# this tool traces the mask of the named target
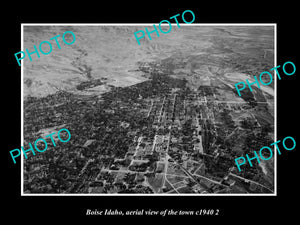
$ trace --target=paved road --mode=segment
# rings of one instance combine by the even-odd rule
[[[247,182],[250,182],[262,187],[268,190],[273,193],[274,191],[263,185],[252,180],[247,179],[237,175],[230,172],[229,175],[236,177],[243,180]]]

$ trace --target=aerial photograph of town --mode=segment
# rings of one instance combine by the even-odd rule
[[[237,169],[235,158],[249,154],[274,141],[275,83],[259,88],[252,86],[253,92],[246,88],[238,95],[234,85],[247,79],[254,81],[253,76],[274,67],[274,25],[210,25],[192,24],[172,27],[172,32],[158,36],[152,32],[150,41],[146,35],[138,45],[134,35],[135,31],[148,29],[153,31],[153,26],[123,25],[41,25],[29,25],[23,24],[23,46],[31,51],[43,41],[47,40],[52,43],[52,52],[48,55],[32,56],[32,62],[27,57],[23,61],[23,145],[25,149],[37,139],[64,128],[68,129],[72,135],[70,141],[52,146],[50,138],[47,151],[34,155],[27,153],[28,159],[23,159],[22,172],[22,190],[24,194],[98,194],[105,195],[114,194],[181,195],[199,194],[197,195],[271,194],[275,193],[275,159],[271,159],[260,163],[254,162],[252,167],[248,164],[243,166],[241,172]],[[76,41],[71,45],[66,45],[59,37],[60,50],[51,38],[57,35],[61,35],[66,31],[72,31],[76,36]],[[71,35],[65,35],[66,39],[73,39]]]

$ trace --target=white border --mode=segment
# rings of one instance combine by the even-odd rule
[[[274,96],[274,135],[274,139],[276,143],[277,141],[277,77],[275,74],[275,70],[274,73],[273,77],[275,77]],[[274,174],[274,196],[277,196],[277,157],[277,152],[274,144],[274,165],[275,169]],[[275,24],[274,29],[274,67],[278,66],[277,65],[277,24]]]
[[[274,160],[274,165],[275,169],[274,174],[274,193],[240,194],[201,194],[72,194],[54,194],[44,193],[40,194],[28,193],[24,193],[23,184],[23,157],[21,157],[21,196],[129,196],[133,197],[138,196],[191,196],[195,197],[210,196],[277,196],[277,151],[275,151],[275,145],[274,150],[275,155]],[[131,23],[127,24],[113,23],[74,23],[21,23],[21,51],[24,51],[24,47],[23,42],[24,35],[23,31],[24,25],[27,26],[153,26],[153,23]],[[277,23],[225,23],[227,24],[219,23],[198,23],[186,24],[184,23],[179,26],[274,26],[274,67],[277,66]],[[277,76],[275,76],[275,70],[274,73],[275,80],[274,97],[274,112],[274,140],[277,141]],[[23,132],[23,93],[23,73],[24,63],[22,59],[21,64],[21,144],[23,144],[24,137]],[[168,24],[160,24],[163,26],[168,26]],[[171,23],[173,25],[177,24]]]

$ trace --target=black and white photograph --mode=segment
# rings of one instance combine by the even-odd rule
[[[23,119],[24,149],[28,149],[38,139],[65,128],[70,132],[70,140],[66,143],[60,143],[56,134],[52,136],[54,145],[48,135],[46,148],[43,141],[37,142],[37,149],[48,149],[43,152],[27,153],[28,158],[23,160],[22,191],[23,195],[40,194],[67,194],[178,195],[273,195],[276,191],[276,173],[274,159],[244,165],[238,170],[235,159],[261,147],[274,141],[275,77],[262,76],[261,82],[272,84],[266,85],[253,84],[238,93],[235,84],[244,81],[255,82],[254,76],[275,67],[275,46],[276,28],[275,24],[181,24],[179,28],[175,23],[160,25],[163,32],[172,31],[166,34],[158,30],[158,25],[144,24],[111,25],[103,24],[51,25],[23,24],[23,49],[33,53],[35,43],[49,42],[40,45],[39,51],[51,53],[47,55],[31,53],[31,61],[28,56],[23,59]],[[138,40],[133,34],[139,31],[146,36]],[[56,36],[56,42],[51,38]]]
[[[3,59],[1,112],[2,124],[2,186],[3,203],[2,220],[14,223],[19,217],[24,224],[52,223],[57,224],[152,224],[213,224],[236,223],[269,224],[284,219],[297,222],[298,208],[297,179],[299,159],[296,141],[298,132],[298,88],[297,81],[299,45],[297,39],[297,5],[290,2],[273,3],[253,2],[196,2],[193,6],[184,2],[137,2],[110,2],[84,2],[25,3],[7,7],[2,15]]]

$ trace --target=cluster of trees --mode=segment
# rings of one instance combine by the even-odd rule
[[[246,102],[248,102],[249,105],[254,108],[256,105],[257,107],[257,103],[254,97],[252,92],[251,92],[249,88],[245,88],[241,93],[241,96],[239,96],[236,90],[237,89],[232,89],[232,90],[235,94],[236,95],[239,97],[243,98]]]
[[[82,82],[78,85],[76,87],[77,90],[83,90],[89,88],[90,88],[104,84],[101,79],[93,79],[91,80]]]
[[[111,92],[105,93],[102,95],[104,99],[117,101],[128,102],[139,102],[141,96],[144,98],[148,98],[153,97],[162,96],[169,93],[172,88],[180,88],[184,89],[187,81],[182,79],[178,79],[156,73],[151,73],[151,79],[147,81],[128,87],[122,87],[124,88],[116,87],[118,88],[113,88]]]
[[[220,115],[224,124],[226,127],[226,129],[233,129],[235,128],[235,124],[233,120],[232,119],[232,118],[229,113],[229,110],[225,109],[221,112],[220,111]]]

